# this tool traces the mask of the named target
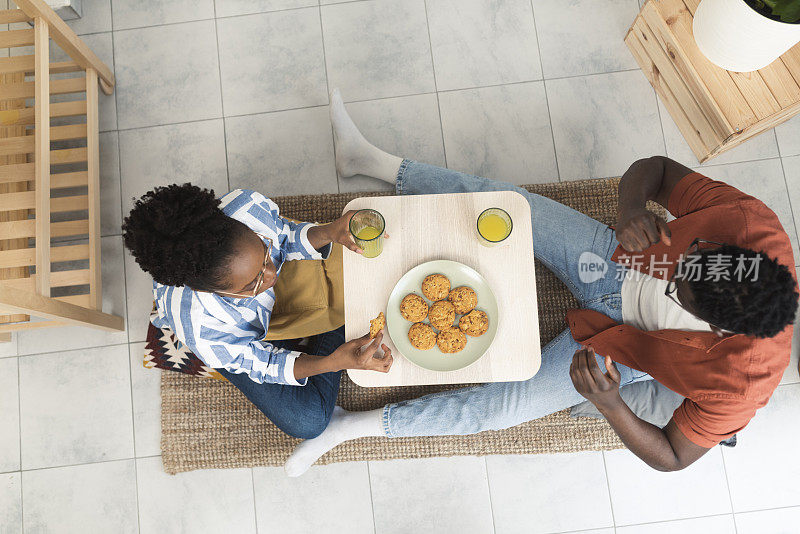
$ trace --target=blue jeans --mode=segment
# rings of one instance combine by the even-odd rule
[[[569,368],[575,352],[581,347],[573,338],[569,329],[565,329],[543,349],[541,367],[533,378],[520,382],[492,383],[434,394],[385,406],[383,416],[384,433],[390,437],[471,434],[487,430],[500,430],[539,418],[582,402],[584,398],[575,390],[569,375]],[[508,183],[473,176],[404,159],[398,172],[396,187],[399,194],[432,194],[486,191],[516,191],[525,197],[531,205],[534,249],[535,256],[567,286],[583,307],[598,311],[621,323],[621,282],[617,276],[610,275],[585,284],[579,274],[579,258],[583,252],[591,252],[607,263],[607,273],[617,273],[617,265],[610,259],[618,244],[614,230],[603,224],[564,205]],[[621,377],[621,385],[652,378],[645,373],[617,364]],[[598,364],[604,369],[603,357],[598,354]]]
[[[330,420],[339,390],[341,372],[331,372],[309,377],[306,386],[298,386],[272,383],[260,384],[251,380],[246,373],[236,374],[221,369],[217,370],[236,387],[268,418],[285,433],[296,438],[309,439],[318,436],[327,426]],[[301,351],[322,356],[327,356],[345,342],[344,327],[313,337],[309,346]],[[299,350],[298,345],[300,340],[273,341],[275,346],[292,350]]]

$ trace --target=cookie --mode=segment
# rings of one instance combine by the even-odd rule
[[[421,288],[425,297],[432,301],[439,301],[447,298],[449,294],[451,285],[448,278],[441,274],[434,274],[428,276],[423,280]]]
[[[380,312],[378,316],[374,319],[370,321],[370,333],[369,335],[370,339],[374,339],[385,326],[386,324],[385,316],[383,312]]]
[[[428,305],[424,299],[418,295],[412,293],[403,298],[400,304],[400,311],[403,318],[411,322],[421,322],[427,317],[429,309]]]
[[[459,329],[466,334],[474,337],[478,337],[484,334],[488,330],[489,324],[489,320],[487,315],[485,312],[478,310],[474,310],[469,313],[461,317],[458,324]]]
[[[428,313],[428,317],[432,326],[438,330],[443,330],[453,326],[456,315],[454,306],[448,301],[442,300],[434,303],[430,308]]]
[[[440,332],[437,337],[436,342],[439,349],[444,353],[456,353],[460,351],[465,347],[467,340],[465,335],[459,329],[450,327]]]
[[[419,322],[412,325],[409,330],[408,335],[409,341],[411,342],[412,346],[420,350],[429,350],[436,344],[437,340],[436,333],[430,325]]]
[[[448,299],[453,305],[457,314],[462,315],[468,314],[471,311],[477,306],[477,296],[474,290],[466,286],[461,286],[452,290],[449,294]]]

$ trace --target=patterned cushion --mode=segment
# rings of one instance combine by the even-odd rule
[[[172,330],[163,330],[150,323],[148,328],[143,365],[147,368],[156,368],[174,371],[207,378],[226,380],[216,369],[207,366],[182,343],[176,337]]]

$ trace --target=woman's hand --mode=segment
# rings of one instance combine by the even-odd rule
[[[632,211],[620,212],[615,230],[617,239],[621,246],[629,252],[640,252],[662,240],[667,246],[671,245],[671,232],[665,220],[644,208]]]
[[[362,254],[364,251],[357,246],[350,232],[350,221],[353,216],[358,210],[350,210],[336,220],[328,224],[316,227],[326,241],[319,247],[314,248],[320,248],[329,242],[333,242],[338,243],[350,250],[357,253]],[[384,238],[388,238],[388,234],[384,234]],[[309,235],[312,235],[310,230]]]
[[[382,330],[374,339],[370,340],[368,332],[365,336],[344,343],[328,357],[333,359],[334,367],[338,370],[350,369],[371,370],[385,373],[389,371],[393,362],[391,351],[387,345],[381,343],[383,338]],[[383,357],[375,356],[380,347],[383,351]]]

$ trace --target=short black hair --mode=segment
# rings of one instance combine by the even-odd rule
[[[131,252],[139,266],[161,284],[173,286],[187,286],[199,290],[213,290],[226,287],[226,274],[228,262],[235,251],[235,246],[247,227],[240,222],[225,215],[219,207],[220,201],[211,190],[186,183],[158,187],[148,192],[135,202],[134,206],[122,225],[124,244]]]
[[[761,338],[774,337],[794,321],[798,305],[797,284],[789,268],[762,252],[727,244],[717,248],[700,250],[697,261],[699,276],[690,276],[688,266],[684,273],[694,298],[696,311],[700,317],[716,327],[733,332]],[[750,272],[742,276],[741,266],[743,262]],[[719,257],[731,260],[723,263]]]

